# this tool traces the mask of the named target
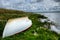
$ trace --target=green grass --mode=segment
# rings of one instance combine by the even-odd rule
[[[41,15],[31,13],[27,12],[18,11],[14,10],[15,11],[11,10],[0,9],[0,21],[1,19],[0,24],[0,40],[60,40],[60,35],[56,34],[56,33],[51,31],[46,28],[44,28],[44,24],[46,23],[42,23],[37,19],[42,18],[47,18]],[[18,34],[13,35],[9,37],[7,37],[3,39],[2,36],[3,31],[6,23],[8,19],[15,18],[19,18],[17,17],[21,18],[19,17],[25,17],[26,16],[30,17],[28,18],[31,19],[33,24],[32,25],[29,29],[25,31]]]

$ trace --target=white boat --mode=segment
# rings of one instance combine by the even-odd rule
[[[9,19],[5,26],[3,33],[3,34],[2,38],[13,35],[17,33],[21,32],[29,28],[30,26],[31,28],[32,22],[29,18],[28,20],[28,17],[23,17],[21,18]]]

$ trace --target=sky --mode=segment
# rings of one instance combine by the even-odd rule
[[[60,4],[59,0],[55,1],[57,0],[0,0],[0,8],[3,8],[16,10],[20,10],[28,12],[38,12],[51,11],[59,11],[60,9]]]

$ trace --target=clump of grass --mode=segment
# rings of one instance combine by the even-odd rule
[[[40,18],[47,18],[41,15],[30,13],[29,12],[17,11],[10,10],[0,9],[0,40],[56,40],[60,40],[60,35],[58,35],[55,33],[46,28],[44,28],[45,23],[41,23],[41,22],[37,20]],[[8,19],[21,17],[25,17],[23,16],[28,16],[29,18],[30,19],[31,19],[33,24],[32,25],[29,29],[25,31],[15,35],[8,37],[7,37],[3,39],[2,38],[2,36],[3,30]]]

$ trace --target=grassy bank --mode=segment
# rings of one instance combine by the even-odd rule
[[[15,11],[11,10],[0,9],[0,40],[60,40],[60,35],[57,34],[45,28],[44,29],[44,24],[46,23],[42,23],[37,19],[42,18],[47,18],[41,15],[30,13],[29,12],[17,11],[13,10]],[[31,27],[27,30],[18,34],[8,37],[7,37],[3,39],[2,36],[3,30],[8,19],[15,18],[19,18],[17,17],[21,18],[19,17],[25,17],[26,16],[30,17],[28,18],[31,19],[33,23]]]

